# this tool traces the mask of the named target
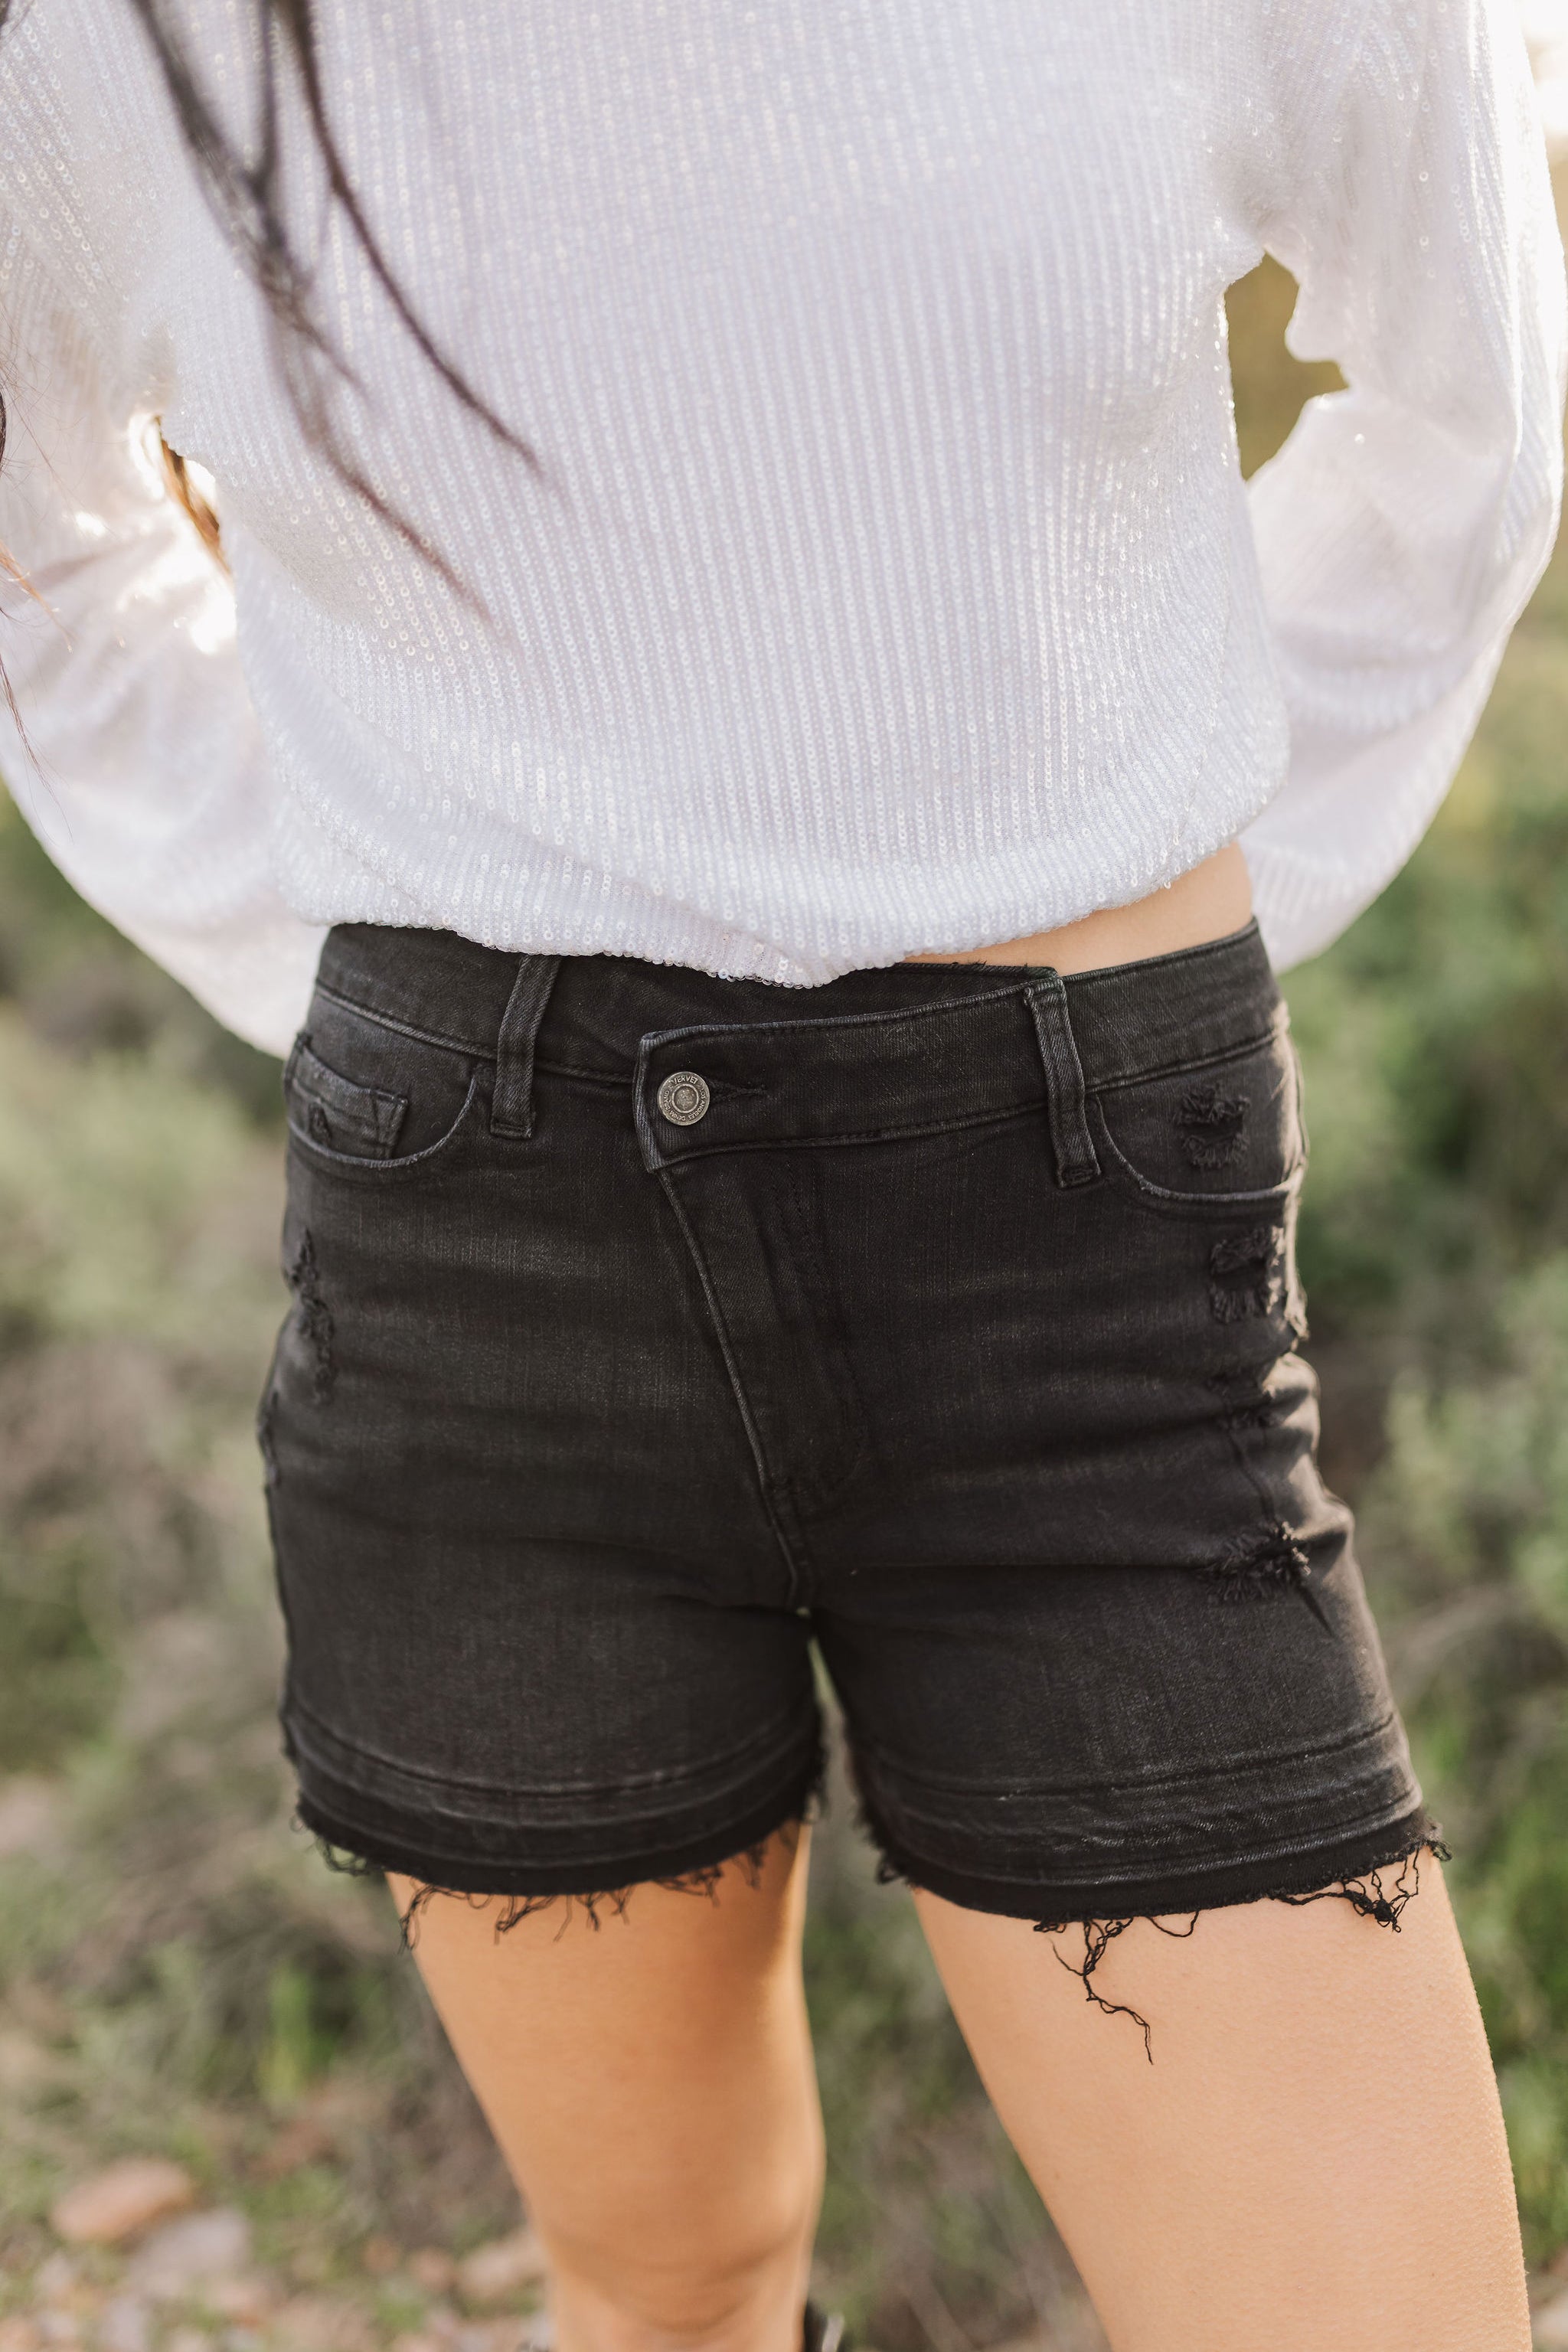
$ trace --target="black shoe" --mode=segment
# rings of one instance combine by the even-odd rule
[[[848,2352],[842,2314],[825,2314],[814,2304],[808,2301],[805,2306],[802,2333],[802,2352]]]

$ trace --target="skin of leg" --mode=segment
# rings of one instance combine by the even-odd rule
[[[1478,2005],[1437,1864],[1423,1854],[1419,1886],[1394,1934],[1331,1898],[1300,1907],[1268,1901],[1205,1912],[1182,1941],[1141,1920],[1109,1947],[1092,1979],[1106,1999],[1130,2004],[1151,2022],[1152,2064],[1133,2021],[1102,2014],[1058,1958],[1082,1964],[1082,1929],[1041,1936],[1026,1922],[958,1908],[927,1893],[916,1896],[924,1929],[957,2016],[1003,2122],[1078,2263],[1116,2352],[1524,2352],[1531,2343],[1520,2235],[1503,2125]]]
[[[799,1964],[807,1837],[804,1831],[773,1839],[755,1885],[731,1864],[710,1897],[647,1885],[634,1888],[622,1914],[604,1911],[597,1930],[579,1906],[554,1905],[497,1936],[497,1906],[436,1897],[419,1911],[414,1955],[458,2060],[492,2127],[546,2250],[560,2352],[796,2352],[822,2179],[822,2128]],[[389,1882],[403,1911],[416,1887],[395,1877]]]

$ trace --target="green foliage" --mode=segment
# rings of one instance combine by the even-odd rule
[[[1385,1629],[1421,1770],[1457,1851],[1451,1877],[1501,2084],[1531,2251],[1542,2258],[1568,2240],[1568,1253],[1555,1252],[1502,1286],[1469,1373],[1443,1384],[1414,1367],[1398,1380],[1390,1400],[1388,1451],[1365,1501],[1363,1535],[1379,1569]]]
[[[1226,304],[1235,389],[1238,448],[1243,474],[1249,475],[1281,446],[1306,398],[1342,388],[1344,380],[1331,362],[1302,365],[1285,349],[1284,335],[1296,299],[1296,283],[1280,264],[1267,256],[1259,267],[1230,289]]]
[[[37,1769],[58,1760],[96,1728],[108,1711],[118,1680],[112,1629],[105,1628],[90,1549],[68,1539],[64,1542],[39,1541],[0,1565],[0,1770]]]

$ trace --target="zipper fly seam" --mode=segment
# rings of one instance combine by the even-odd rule
[[[804,1601],[806,1580],[780,1520],[777,1505],[779,1485],[770,1471],[758,1427],[741,1376],[738,1360],[712,1278],[694,1230],[668,1168],[659,1168],[659,1180],[676,1217],[698,1275],[752,1454],[764,1510],[785,1566],[788,1579],[787,1605],[796,1607]]]

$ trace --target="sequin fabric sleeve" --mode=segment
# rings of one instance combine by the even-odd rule
[[[5,330],[7,446],[0,482],[0,542],[21,578],[4,583],[5,672],[27,728],[25,746],[10,712],[0,705],[0,755],[6,782],[27,821],[77,890],[245,1038],[281,1051],[301,1018],[324,931],[289,912],[271,880],[269,841],[275,799],[262,741],[239,666],[229,584],[160,480],[150,417],[114,394],[79,310],[63,301],[15,234],[0,247],[0,315]]]
[[[1299,358],[1337,360],[1349,389],[1310,402],[1283,449],[1251,482],[1255,534],[1291,732],[1289,780],[1244,835],[1262,925],[1276,963],[1286,966],[1327,945],[1408,857],[1447,789],[1484,704],[1509,634],[1552,545],[1561,496],[1564,342],[1563,261],[1528,64],[1512,0],[1371,0],[1337,98],[1304,133],[1297,196],[1267,239],[1302,283],[1288,341]]]

